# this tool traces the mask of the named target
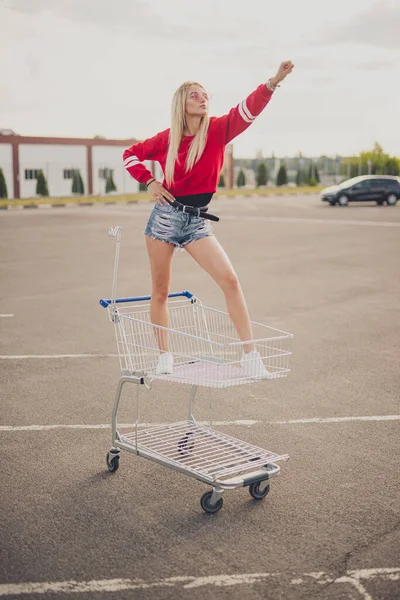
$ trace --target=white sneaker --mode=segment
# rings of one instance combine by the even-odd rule
[[[172,374],[173,370],[173,356],[171,352],[164,352],[160,355],[159,360],[156,369],[156,374]]]
[[[247,376],[254,377],[266,377],[269,373],[263,363],[261,356],[258,351],[254,350],[248,353],[243,353],[240,364],[242,368],[245,372]]]

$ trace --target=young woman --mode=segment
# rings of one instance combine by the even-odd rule
[[[208,117],[208,96],[202,85],[191,81],[183,83],[174,94],[172,102],[172,127],[124,151],[123,158],[126,169],[136,180],[147,185],[148,191],[156,201],[145,230],[146,241],[150,262],[152,281],[150,312],[152,323],[169,328],[167,300],[170,287],[172,258],[175,247],[184,248],[204,270],[208,272],[221,288],[225,296],[227,309],[241,341],[245,342],[252,339],[251,327],[246,303],[236,274],[227,255],[213,234],[209,220],[219,220],[207,213],[208,206],[216,189],[223,165],[225,146],[248,127],[267,105],[275,89],[295,67],[291,61],[282,62],[275,76],[259,86],[244,100],[222,117]],[[267,375],[262,359],[252,344],[244,344],[241,365],[248,375],[256,377]],[[157,373],[173,373],[173,356],[168,350],[168,341],[162,329],[158,331],[157,341],[161,352],[157,369]],[[165,175],[163,182],[159,182],[142,162],[147,160],[158,161]]]

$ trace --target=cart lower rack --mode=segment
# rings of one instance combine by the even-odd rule
[[[188,420],[175,423],[156,425],[141,429],[138,420],[133,431],[122,433],[118,431],[116,418],[123,385],[127,383],[144,384],[144,379],[132,376],[123,376],[119,382],[114,407],[112,421],[112,446],[107,455],[107,466],[112,473],[119,468],[119,456],[121,450],[130,452],[195,478],[213,487],[213,491],[205,492],[201,499],[201,506],[206,512],[213,513],[219,510],[223,505],[222,491],[248,486],[251,496],[256,499],[263,499],[269,492],[269,480],[279,474],[280,469],[276,462],[288,460],[289,456],[274,453],[230,436],[213,428],[197,422],[193,415],[193,407],[197,386],[192,386],[190,401],[190,414]]]
[[[112,446],[107,455],[107,466],[112,473],[118,469],[121,450],[141,456],[213,486],[201,499],[201,506],[207,513],[215,513],[222,507],[222,491],[247,486],[254,499],[264,498],[269,491],[269,480],[279,474],[280,469],[276,462],[287,460],[290,456],[271,452],[213,429],[212,424],[204,425],[195,420],[193,408],[198,386],[222,388],[259,382],[263,380],[285,377],[289,371],[291,334],[252,322],[253,340],[244,343],[239,340],[228,314],[205,306],[188,291],[170,294],[168,303],[170,323],[169,329],[151,323],[148,301],[151,297],[115,298],[121,231],[119,227],[109,232],[118,238],[114,272],[112,300],[100,300],[101,305],[108,309],[110,319],[115,328],[118,353],[122,375],[118,384],[112,416]],[[178,422],[141,428],[139,418],[139,388],[156,379],[173,383],[189,384],[191,389],[189,401],[189,418]],[[137,385],[137,418],[133,431],[122,433],[117,430],[117,417],[122,388],[127,382]],[[252,343],[262,361],[262,372],[252,371],[242,365],[243,346]],[[173,368],[171,373],[158,373],[157,367],[160,357],[160,347],[167,347],[173,358]]]

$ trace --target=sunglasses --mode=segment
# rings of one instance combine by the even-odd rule
[[[196,91],[194,92],[192,92],[189,96],[189,98],[194,100],[197,102],[204,100],[208,101],[209,98],[207,93],[206,92],[200,93]]]

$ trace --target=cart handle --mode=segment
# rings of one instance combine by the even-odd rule
[[[115,299],[115,303],[120,303],[135,302],[151,300],[151,295],[147,296],[129,297],[123,298],[119,298]],[[180,292],[172,293],[168,294],[168,298],[179,297],[185,297],[190,299],[194,296],[190,291],[185,290]],[[110,299],[100,299],[100,305],[106,308],[114,301]]]

